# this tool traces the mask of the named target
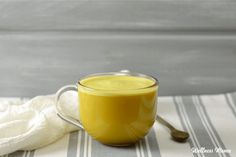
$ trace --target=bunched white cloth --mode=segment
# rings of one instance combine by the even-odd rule
[[[1,98],[0,101],[0,155],[6,154],[18,150],[31,150],[42,147],[56,141],[57,140],[66,134],[77,129],[62,120],[56,115],[55,106],[55,95],[49,95],[47,96],[39,96],[32,99],[28,101],[25,99],[21,99]],[[68,114],[72,114],[74,117],[78,117],[77,106],[77,102],[76,93],[71,92],[67,92],[61,99],[60,103],[63,108]]]
[[[5,130],[2,130],[4,123],[4,116],[6,119],[6,112],[11,113],[5,109],[8,108],[13,108],[10,106],[20,106],[20,103],[27,107],[31,106],[32,100],[27,103],[24,103],[24,99],[12,98],[1,98],[0,103],[1,110],[0,117],[0,142],[0,153],[13,151],[17,149],[23,149],[34,148],[40,143],[43,144],[50,143],[56,138],[51,138],[53,132],[57,134],[55,137],[59,138],[64,134],[63,138],[50,145],[35,150],[27,151],[19,151],[6,155],[10,157],[63,157],[123,157],[182,157],[236,157],[236,93],[230,93],[226,94],[212,95],[190,96],[164,97],[160,97],[158,101],[158,114],[160,115],[180,129],[187,130],[190,134],[190,139],[185,143],[178,143],[171,140],[166,128],[158,123],[154,124],[153,128],[147,136],[135,145],[130,147],[121,148],[105,146],[96,141],[92,140],[90,136],[85,131],[75,131],[69,134],[65,134],[68,132],[75,129],[70,127],[55,116],[46,118],[48,122],[51,126],[45,125],[50,128],[46,131],[48,135],[44,135],[44,139],[40,139],[36,137],[26,138],[18,143],[9,143],[9,147],[2,145],[5,136],[15,136],[16,130],[20,130],[26,126],[24,126],[15,124]],[[70,95],[66,98],[62,100],[70,101],[74,100],[73,104],[76,103],[76,96]],[[53,114],[53,112],[45,110],[42,116],[47,117],[48,112]],[[19,118],[23,121],[28,119],[27,116]],[[39,105],[44,101],[44,97],[38,97],[41,98]],[[69,109],[76,109],[71,107],[66,111],[72,113]],[[13,112],[20,113],[20,110]],[[72,103],[67,103],[71,106]],[[12,119],[17,118],[13,116]],[[38,142],[34,143],[34,141],[40,141]],[[40,134],[38,137],[42,137]],[[12,146],[18,146],[16,148]],[[50,98],[50,96],[45,98]]]

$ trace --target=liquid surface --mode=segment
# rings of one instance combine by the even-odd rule
[[[102,76],[97,76],[91,77],[84,79],[81,81],[80,82],[82,85],[93,89],[106,90],[127,90],[138,89],[148,87],[154,84],[155,83],[153,80],[141,77],[132,76],[114,75],[100,75]]]

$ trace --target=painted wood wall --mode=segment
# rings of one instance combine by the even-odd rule
[[[83,76],[97,72],[117,71],[123,69],[149,74],[157,77],[160,82],[160,95],[179,95],[202,94],[211,94],[236,91],[236,1],[222,0],[206,0],[202,1],[190,0],[131,0],[127,1],[121,0],[98,0],[92,1],[76,0],[0,0],[0,9],[0,96],[23,96],[32,97],[37,95],[54,93],[59,88],[64,85],[74,83]]]

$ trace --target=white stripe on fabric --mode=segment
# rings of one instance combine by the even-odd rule
[[[30,151],[28,151],[27,157],[30,157]]]
[[[30,151],[25,151],[25,157],[29,157],[30,153]]]
[[[35,150],[31,150],[33,151],[30,151],[30,153],[29,157],[34,157],[34,154]]]
[[[28,157],[28,151],[24,151],[24,153],[23,157]]]
[[[159,144],[156,138],[156,134],[157,130],[155,130],[155,124],[157,123],[154,123],[154,127],[151,129],[149,133],[146,137],[148,139],[148,143],[150,148],[151,155],[154,157],[161,157],[160,151]],[[148,157],[148,152],[146,151],[145,151],[147,155]],[[145,147],[147,150],[147,147],[145,143]],[[145,142],[143,139],[143,143]]]
[[[140,147],[141,157],[145,157],[144,152],[143,146],[141,140],[138,142]]]
[[[152,157],[152,156],[149,144],[148,139],[146,136],[144,139],[145,141],[148,154],[148,157]]]
[[[138,141],[135,145],[137,157],[141,157],[139,148],[139,144]]]
[[[154,123],[153,128],[154,128],[154,132],[157,145],[159,149],[159,154],[158,155],[162,156],[160,147],[159,146],[159,141],[161,140],[158,140],[159,136],[158,138],[158,133],[156,133],[160,130],[158,129],[157,128],[157,123]]]
[[[77,155],[78,141],[78,131],[74,131],[76,132],[72,132],[69,134],[69,138],[67,150],[67,157],[76,157]]]
[[[29,151],[26,151],[25,157],[29,157],[30,154]]]
[[[197,139],[195,131],[193,129],[189,119],[188,118],[186,111],[186,109],[184,107],[183,102],[181,97],[176,97],[176,101],[178,106],[179,106],[180,111],[183,116],[183,119],[186,126],[187,127],[191,137],[192,137],[193,141],[192,139],[193,144],[195,147],[200,149],[201,147],[201,145],[199,143],[198,139]],[[197,153],[197,156],[205,157],[206,156],[202,153]]]
[[[22,157],[25,157],[26,153],[26,151],[24,151]]]
[[[87,157],[87,153],[88,141],[88,135],[85,131],[84,142],[84,152],[83,157]]]
[[[92,143],[92,139],[89,135],[88,137],[88,157],[91,157]]]
[[[41,156],[46,157],[67,157],[67,153],[69,140],[69,134],[66,135],[54,143],[42,148],[36,150],[34,154],[34,157],[43,157]]]
[[[157,132],[159,129],[157,129],[157,125],[156,124],[155,126],[156,122],[153,127],[154,127],[155,133],[155,137],[157,142],[158,141],[158,137]]]
[[[75,156],[80,157],[81,147],[82,131],[78,131],[78,138],[77,151],[77,155]]]

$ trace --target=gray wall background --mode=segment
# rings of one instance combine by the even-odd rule
[[[117,71],[123,69],[152,75],[158,78],[160,82],[160,95],[212,94],[235,91],[236,85],[236,2],[225,0],[207,0],[203,1],[187,0],[171,0],[167,1],[155,0],[148,1],[142,0],[119,1],[115,0],[108,1],[62,0],[22,0],[18,1],[12,0],[0,0],[0,7],[0,96],[23,96],[30,97],[54,93],[63,85],[75,83],[82,77],[88,74],[99,72]]]

